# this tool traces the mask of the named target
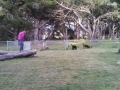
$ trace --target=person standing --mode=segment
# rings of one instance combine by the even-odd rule
[[[19,44],[20,48],[19,46],[19,51],[22,52],[23,51],[24,43],[23,44],[25,33],[26,35],[26,31],[21,31],[18,35],[18,40]]]

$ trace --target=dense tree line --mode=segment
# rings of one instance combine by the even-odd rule
[[[115,38],[120,36],[120,1],[118,0],[57,0],[7,0],[1,0],[0,3],[0,40],[15,40],[17,39],[17,35],[20,31],[25,30],[27,31],[26,40],[33,40],[38,41],[36,40],[41,40],[43,36],[44,36],[48,37],[45,39],[78,39],[88,37],[86,38],[90,39],[93,44],[100,44],[101,40],[105,38],[111,39],[115,39]]]

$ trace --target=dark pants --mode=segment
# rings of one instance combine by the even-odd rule
[[[23,45],[23,40],[19,40],[19,47],[20,45],[19,51],[22,52],[23,51],[24,43]]]

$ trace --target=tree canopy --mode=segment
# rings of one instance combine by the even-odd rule
[[[19,31],[24,30],[31,32],[31,36],[35,31],[34,35],[34,39],[40,37],[40,33],[45,31],[42,26],[49,25],[53,25],[53,30],[57,30],[55,28],[63,30],[64,29],[65,30],[65,23],[68,23],[70,27],[70,22],[74,22],[74,25],[77,25],[77,23],[80,25],[76,26],[74,27],[76,27],[74,32],[76,32],[78,33],[81,29],[79,28],[81,28],[86,32],[87,32],[89,37],[96,39],[99,37],[103,36],[103,32],[109,31],[107,32],[111,33],[112,31],[113,35],[117,33],[118,36],[119,34],[119,29],[120,21],[119,23],[120,17],[120,1],[118,0],[0,0],[0,40],[15,40],[16,37]],[[65,31],[60,31],[62,32],[61,33],[65,34]],[[107,29],[109,26],[109,30]],[[3,37],[3,33],[5,34]],[[73,33],[73,34],[74,35],[76,33]],[[95,22],[92,21],[95,20]],[[50,33],[53,34],[53,32]],[[75,35],[80,35],[78,34],[77,34]],[[112,35],[109,36],[112,37]],[[99,27],[99,31],[98,29]]]

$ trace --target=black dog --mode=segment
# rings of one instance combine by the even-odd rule
[[[73,50],[77,50],[77,46],[76,45],[72,45],[71,43],[72,49]]]

